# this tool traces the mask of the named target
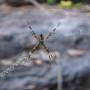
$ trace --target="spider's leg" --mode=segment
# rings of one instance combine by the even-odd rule
[[[43,46],[46,52],[49,53],[50,53],[49,49],[43,44]],[[52,57],[54,56],[50,55],[49,54],[49,59],[52,60]]]
[[[54,33],[55,35],[56,28],[54,28],[53,31],[48,33],[48,34],[44,39],[46,42],[49,38],[49,37],[53,35]]]
[[[50,52],[49,49],[44,45],[46,44],[42,44],[42,46],[43,46],[45,51],[48,53]]]
[[[31,58],[31,54],[38,48],[39,44],[35,45],[37,46],[34,46],[32,50],[28,52],[27,58]]]
[[[39,48],[39,44],[36,45],[36,47],[35,45],[31,51],[31,53],[32,53]]]
[[[33,31],[31,26],[29,26],[30,32],[31,30],[32,36],[34,36],[38,41],[39,38],[34,31]]]
[[[55,53],[50,53],[49,49],[43,44],[43,46],[46,52],[49,53],[49,58],[52,62],[54,58],[55,60]]]

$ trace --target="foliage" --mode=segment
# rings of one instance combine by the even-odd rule
[[[72,2],[72,0],[68,0],[66,1],[62,0],[59,4],[59,7],[62,8],[72,8],[73,7],[80,8],[82,4],[81,2],[75,3]]]
[[[71,8],[73,5],[72,1],[68,0],[69,1],[64,1],[62,0],[59,4],[60,7],[63,8]]]
[[[60,2],[63,3],[61,2],[69,3],[67,2],[71,3],[70,2],[74,4],[76,4],[76,6],[80,5],[80,3],[85,3],[90,4],[90,0],[41,0],[43,1],[47,1],[48,4],[55,4]]]
[[[82,3],[77,3],[73,5],[74,7],[79,8],[81,7]]]
[[[47,0],[47,3],[51,5],[54,4],[55,4],[60,0]]]
[[[58,4],[60,8],[66,8],[66,9],[75,7],[76,8],[80,8],[82,4],[83,0],[47,0],[47,3],[51,5],[53,5],[57,3],[60,3]]]
[[[47,3],[50,4],[54,4],[55,2],[55,0],[47,0]]]

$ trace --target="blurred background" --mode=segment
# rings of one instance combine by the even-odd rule
[[[90,0],[0,0],[0,90],[89,90],[90,88],[90,35]],[[29,28],[30,25],[36,34],[36,35],[40,35],[41,33],[45,36],[47,36],[50,31],[51,33],[53,29],[56,28],[55,34],[49,37],[49,38],[45,44],[50,52],[48,53],[43,49],[36,49],[34,53],[31,53],[31,58],[28,58],[30,54],[30,52],[33,48],[38,42],[32,35],[32,33]],[[48,58],[51,54],[53,58],[53,59]]]

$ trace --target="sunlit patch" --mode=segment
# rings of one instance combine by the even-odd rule
[[[0,64],[5,65],[12,65],[14,62],[11,60],[2,60],[1,59]]]
[[[43,63],[43,61],[39,59],[35,59],[37,60],[32,60],[33,64],[40,65],[44,64]]]
[[[68,51],[67,49],[67,54],[70,56],[74,57],[83,56],[85,52],[85,50],[81,49],[69,49]]]
[[[31,84],[25,89],[28,90],[35,90],[36,88],[36,86]]]

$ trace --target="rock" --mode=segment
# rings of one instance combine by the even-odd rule
[[[0,5],[6,2],[5,1],[5,0],[0,0]]]
[[[88,5],[86,5],[82,7],[81,11],[85,13],[89,13],[90,11],[90,6]]]
[[[15,67],[14,71],[7,74],[4,80],[0,80],[3,82],[1,83],[0,84],[0,88],[1,90],[5,90],[5,87],[8,90],[15,90],[16,88],[20,89],[23,88],[23,90],[31,85],[32,85],[38,89],[36,90],[41,90],[46,87],[49,89],[53,87],[56,87],[57,81],[57,66],[58,66],[57,64],[53,64],[53,62],[51,65],[44,62],[44,64],[40,65],[36,65],[26,66],[20,65],[16,67]],[[61,72],[63,79],[63,84],[64,90],[66,90],[65,88],[66,86],[67,90],[72,90],[72,88],[76,88],[79,89],[80,87],[85,88],[85,86],[89,86],[88,85],[88,83],[90,79],[89,77],[90,73],[89,68],[90,70],[90,60],[89,62],[90,55],[87,53],[85,56],[77,58],[70,58],[69,56],[68,60],[66,56],[63,60],[63,58],[61,58],[61,62],[59,70],[60,69],[62,69],[62,72]],[[12,83],[14,83],[16,84],[11,86]],[[8,89],[7,87],[8,85]],[[52,89],[54,90],[54,88]],[[86,84],[87,82],[87,85]]]
[[[28,29],[27,22],[30,21],[30,25],[32,26],[34,31],[38,34],[42,33],[47,34],[48,32],[48,27],[51,27],[53,23],[58,25],[56,32],[56,35],[51,37],[50,38],[47,43],[45,43],[50,50],[54,49],[58,50],[59,53],[60,51],[61,56],[59,60],[62,62],[59,64],[61,68],[58,68],[62,71],[61,73],[63,78],[61,79],[64,80],[59,82],[63,84],[63,86],[64,90],[70,90],[74,89],[83,90],[89,89],[90,89],[89,83],[90,81],[90,34],[90,21],[88,16],[83,16],[81,15],[76,17],[72,16],[64,17],[59,16],[56,18],[52,18],[54,17],[52,16],[57,16],[56,14],[48,16],[46,16],[38,10],[36,9],[32,9],[30,12],[28,8],[26,11],[25,11],[18,9],[13,9],[8,15],[4,13],[0,18],[2,22],[0,22],[0,58],[5,58],[9,57],[10,58],[13,56],[17,55],[22,52],[25,51],[25,48],[30,47],[31,50],[32,46],[31,32]],[[57,64],[53,63],[50,66],[50,63],[47,63],[48,59],[46,61],[40,58],[40,59],[37,60],[43,60],[43,62],[41,61],[35,61],[35,63],[34,64],[30,64],[30,66],[26,66],[22,65],[16,66],[14,70],[7,74],[4,80],[1,79],[0,82],[0,90],[16,90],[16,89],[20,90],[24,90],[28,88],[36,87],[37,90],[43,90],[43,88],[47,88],[51,90],[52,90],[56,89],[57,81]],[[67,50],[73,48],[84,49],[89,50],[85,52],[85,54],[79,57],[69,57],[66,53]],[[0,69],[5,66],[0,65]],[[42,55],[38,52],[37,53],[38,55]],[[19,56],[15,59],[18,60]],[[50,29],[51,31],[53,30],[51,29]],[[4,69],[0,70],[1,71]],[[31,87],[29,86],[32,85]]]

